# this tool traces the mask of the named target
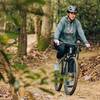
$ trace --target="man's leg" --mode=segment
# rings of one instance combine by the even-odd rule
[[[64,56],[64,52],[65,46],[66,45],[62,44],[58,46],[56,44],[55,47],[56,51],[57,49],[57,53],[56,58],[57,56],[56,64],[54,66],[55,70],[59,70],[59,60]]]
[[[60,59],[64,56],[65,50],[65,44],[62,44],[58,46],[57,49],[57,58]]]

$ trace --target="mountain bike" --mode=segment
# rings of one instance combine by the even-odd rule
[[[79,73],[79,68],[77,60],[79,56],[79,46],[77,45],[71,45],[67,44],[65,45],[69,45],[68,46],[67,50],[65,54],[58,62],[59,70],[56,70],[54,74],[55,80],[55,89],[56,91],[60,91],[62,87],[63,83],[64,85],[64,90],[66,95],[72,95],[74,92],[77,86],[78,79]]]

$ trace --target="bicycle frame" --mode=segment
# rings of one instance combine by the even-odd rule
[[[71,45],[67,44],[69,45],[65,47],[68,47],[67,50],[65,48],[66,51],[64,55],[59,61],[59,67],[60,65],[59,69],[61,70],[59,70],[61,75],[61,79],[59,76],[59,73],[58,76],[55,72],[55,80],[57,80],[56,84],[55,82],[55,87],[56,91],[60,91],[63,83],[64,81],[65,88],[64,86],[65,90],[65,93],[69,95],[72,95],[74,92],[77,84],[78,74],[79,72],[77,68],[77,71],[76,68],[77,67],[78,68],[77,63],[77,61],[79,54],[79,46],[77,45],[78,46],[74,45]],[[75,84],[73,87],[72,91],[70,92],[67,91],[67,88],[65,82],[67,82],[67,79],[66,79],[68,75],[68,73],[71,71],[69,70],[76,72],[73,74],[76,75]],[[70,61],[72,61],[73,64],[73,60],[74,61],[75,65],[76,66],[74,71],[73,67],[69,67],[71,66],[68,64],[72,63]],[[77,50],[75,51],[73,53],[73,50]],[[72,68],[72,70],[70,69]],[[76,58],[77,56],[77,59]]]
[[[60,59],[59,64],[61,61],[65,61],[67,63],[70,57],[76,57],[78,60],[79,56],[79,50],[80,52],[79,47],[79,45],[72,45],[69,47],[69,52],[66,52],[64,56]],[[76,49],[75,53],[73,55],[72,46],[74,46]],[[66,43],[66,45],[67,45],[67,44]]]

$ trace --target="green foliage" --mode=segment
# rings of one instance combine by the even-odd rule
[[[5,34],[1,35],[0,36],[0,43],[3,44],[7,44],[10,38]]]
[[[6,1],[10,4],[9,8],[7,4],[6,5],[4,1],[4,5],[3,9],[6,15],[6,17],[7,21],[13,23],[11,24],[15,25],[16,29],[17,28],[21,27],[22,21],[22,17],[20,12],[23,11],[27,13],[29,13],[27,11],[30,7],[31,6],[36,3],[39,4],[44,4],[45,3],[44,0],[19,0],[21,1],[15,0],[8,0],[10,1]]]
[[[67,8],[69,5],[79,5],[82,2],[82,0],[63,0],[63,1],[60,1],[60,0],[56,1],[57,2],[57,5],[56,6],[57,6],[56,9],[57,10],[57,16],[56,16],[57,18],[56,19],[58,19],[56,23],[58,23],[60,20],[62,16],[65,16],[67,13],[66,11],[67,11]],[[58,8],[57,8],[58,7]]]
[[[5,54],[7,59],[10,60],[11,60],[13,55],[11,53],[7,53]]]
[[[90,33],[95,34],[95,33],[99,33],[100,31],[100,0],[64,0],[64,2],[60,2],[59,6],[60,5],[58,9],[60,9],[60,14],[58,14],[59,18],[58,19],[60,20],[62,16],[67,14],[66,11],[67,7],[70,5],[77,5],[78,7],[78,19],[81,21],[83,29],[85,30],[86,35],[90,36],[89,35]]]
[[[12,22],[12,24],[13,24],[17,27],[19,27],[20,26],[22,21],[21,16],[20,16],[18,11],[15,9],[17,8],[13,9],[9,9],[9,12],[6,13],[7,17],[6,15],[7,20]]]
[[[17,7],[19,5],[27,6],[34,3],[43,4],[45,3],[44,0],[9,0],[9,3],[13,5],[16,5],[17,3]]]
[[[28,67],[26,66],[28,65],[19,63],[14,63],[13,67],[18,70],[24,70]]]
[[[38,50],[43,51],[49,46],[48,41],[47,43],[48,39],[42,36],[38,39],[38,45],[37,46]]]
[[[36,73],[29,71],[31,72],[27,73],[27,75],[25,77],[29,79],[36,80],[40,79],[41,77],[42,76],[38,73]]]
[[[55,93],[47,89],[40,87],[38,88],[43,91],[52,95],[56,94]]]
[[[0,81],[3,80],[4,81],[5,80],[3,75],[0,73]]]
[[[23,74],[31,73],[30,72],[30,70],[29,69],[25,69],[23,72]]]
[[[97,0],[93,0],[95,1],[91,0],[89,1],[85,0],[84,3],[83,1],[81,5],[79,5],[79,18],[82,23],[82,24],[84,28],[87,33],[96,32],[97,28],[100,26],[99,22],[100,24],[100,19],[99,21],[100,17],[99,19],[100,13],[99,14],[100,10],[98,6]]]
[[[1,35],[0,36],[0,43],[4,45],[5,47],[8,43],[9,44],[10,39],[17,39],[17,38],[19,34],[20,33],[11,32],[7,32]]]
[[[44,4],[44,0],[20,0],[20,3],[26,6],[27,5],[31,5],[29,4],[35,3]]]
[[[41,73],[42,72],[45,76],[46,75],[46,71],[42,68],[39,69]]]
[[[7,32],[5,33],[8,37],[8,38],[12,39],[16,39],[20,33],[14,32]]]
[[[40,82],[41,86],[43,84],[48,84],[48,77],[46,76],[42,78]]]

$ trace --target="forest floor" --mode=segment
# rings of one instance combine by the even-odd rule
[[[46,72],[45,76],[47,77],[48,82],[45,86],[45,84],[41,85],[37,85],[32,88],[31,86],[31,91],[32,91],[35,98],[35,100],[100,100],[100,79],[98,80],[96,79],[92,80],[92,78],[95,78],[91,76],[91,79],[86,79],[86,77],[85,77],[86,75],[84,77],[80,77],[78,83],[75,93],[71,96],[67,96],[65,95],[63,87],[62,86],[62,90],[59,92],[55,91],[53,82],[51,82],[52,78],[53,66],[55,62],[55,50],[54,52],[53,50],[49,52],[49,57],[44,62],[40,63],[39,67],[37,69],[43,68]],[[88,66],[87,67],[90,65],[86,65],[85,62],[85,60],[87,64],[87,60],[88,58],[88,63],[91,58],[99,56],[100,57],[100,51],[100,50],[95,50],[97,51],[91,51],[93,52],[88,51],[80,53],[80,55],[79,62],[83,62],[81,63],[87,66],[84,67]],[[41,88],[44,88],[50,91],[52,91],[52,93],[50,93],[52,94],[41,91]],[[99,68],[96,70],[100,70],[100,62],[99,63],[98,61]],[[91,68],[90,68],[86,70],[88,71],[86,72],[90,72],[87,70],[91,70]],[[91,73],[93,72],[91,72],[87,74],[88,76]],[[99,57],[99,62],[100,60],[100,59]],[[95,64],[94,60],[92,63],[94,62]],[[100,78],[99,75],[98,77]],[[86,73],[85,71],[84,73]],[[100,76],[100,73],[99,74]]]
[[[95,48],[94,47],[92,51],[82,50],[84,51],[80,52],[79,62],[80,70],[81,68],[80,75],[78,82],[77,87],[74,94],[70,96],[66,95],[64,92],[63,86],[62,89],[60,92],[55,91],[53,79],[54,78],[53,75],[54,68],[53,67],[56,60],[56,52],[55,50],[50,48],[45,52],[40,53],[42,52],[35,51],[35,49],[31,50],[32,47],[34,42],[34,40],[30,35],[31,39],[29,37],[28,46],[28,61],[26,61],[26,63],[28,62],[29,69],[35,73],[39,73],[36,75],[40,74],[41,78],[41,79],[34,80],[30,80],[21,77],[21,81],[24,79],[24,83],[27,82],[28,82],[32,85],[30,86],[29,86],[24,89],[22,88],[21,92],[20,92],[23,97],[25,91],[27,95],[30,96],[28,100],[100,100],[100,47]],[[19,76],[22,76],[21,72],[18,72]],[[1,100],[11,100],[9,99],[0,99]],[[2,88],[2,85],[0,85],[0,88]],[[18,100],[22,100],[24,99],[20,99]],[[36,60],[37,59],[39,60]]]

